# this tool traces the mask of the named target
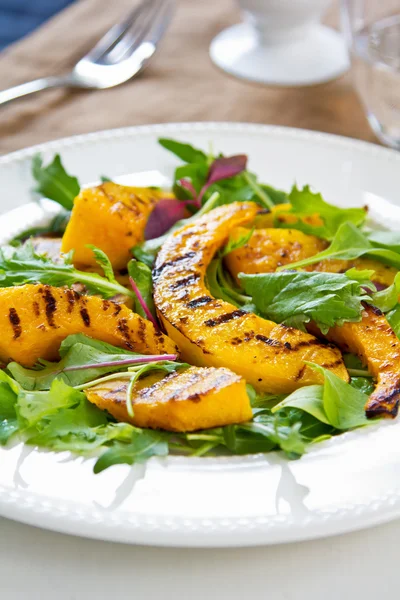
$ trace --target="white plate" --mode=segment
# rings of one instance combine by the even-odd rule
[[[400,420],[349,433],[316,446],[299,460],[290,462],[276,453],[228,458],[153,458],[146,465],[113,467],[99,475],[92,475],[93,459],[73,458],[69,453],[40,452],[20,444],[0,451],[0,514],[27,523],[72,534],[122,542],[172,546],[234,546],[268,544],[314,538],[353,530],[390,520],[400,515]],[[115,177],[130,173],[144,172],[151,180],[161,175],[170,178],[177,163],[174,157],[157,145],[156,138],[170,136],[207,148],[211,141],[214,149],[228,154],[248,153],[251,167],[265,182],[288,189],[295,180],[299,184],[311,183],[330,201],[344,205],[373,205],[374,218],[400,229],[400,196],[400,153],[357,141],[299,130],[254,125],[198,123],[141,127],[97,133],[48,143],[0,158],[1,212],[13,211],[0,217],[0,238],[4,239],[29,224],[37,223],[48,215],[49,203],[39,206],[29,201],[31,155],[40,150],[46,161],[59,151],[67,168],[83,182],[96,181],[101,174]]]

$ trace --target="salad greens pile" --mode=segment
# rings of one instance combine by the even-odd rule
[[[185,163],[175,169],[173,185],[174,198],[166,197],[159,205],[163,218],[155,211],[146,231],[146,241],[132,249],[132,260],[126,265],[132,290],[120,284],[108,258],[99,248],[91,247],[103,275],[80,271],[73,266],[71,252],[56,263],[36,251],[28,238],[45,233],[62,233],[80,188],[77,178],[66,173],[58,154],[46,167],[39,155],[33,158],[32,169],[37,193],[60,204],[62,211],[48,227],[31,229],[13,240],[10,246],[0,249],[0,287],[32,283],[67,286],[80,282],[87,293],[109,298],[122,294],[132,299],[135,311],[158,326],[152,291],[152,264],[165,238],[184,223],[192,222],[215,207],[237,201],[257,202],[266,212],[273,210],[274,227],[297,229],[326,240],[330,245],[317,255],[281,268],[277,272],[257,275],[240,274],[240,288],[224,267],[224,256],[247,244],[254,231],[249,230],[239,238],[229,239],[210,264],[206,283],[212,295],[279,323],[302,329],[312,320],[323,332],[346,321],[360,321],[364,302],[372,303],[385,313],[396,334],[400,336],[400,274],[387,289],[378,291],[374,283],[374,271],[350,269],[345,273],[305,272],[302,268],[326,259],[353,259],[363,256],[374,258],[400,270],[400,233],[370,230],[366,224],[366,210],[361,208],[344,209],[331,205],[307,186],[301,189],[296,186],[288,193],[260,182],[248,169],[246,155],[218,156],[170,139],[159,139],[160,144]],[[150,370],[167,374],[190,366],[176,361],[176,355],[144,356],[78,334],[67,337],[61,344],[59,362],[40,361],[30,370],[12,361],[0,373],[0,444],[6,444],[15,434],[30,444],[53,450],[66,450],[98,458],[93,469],[97,473],[117,463],[131,464],[171,453],[200,456],[214,454],[244,454],[281,449],[289,458],[299,458],[310,445],[350,429],[368,425],[363,406],[374,387],[371,376],[354,355],[345,355],[345,362],[351,377],[349,384],[319,365],[306,363],[323,375],[324,385],[310,385],[287,395],[257,394],[251,386],[247,386],[253,412],[253,421],[185,434],[143,429],[119,422],[87,400],[84,391],[97,383],[119,378],[132,383]],[[290,223],[280,217],[291,214]],[[133,410],[127,397],[127,408]]]

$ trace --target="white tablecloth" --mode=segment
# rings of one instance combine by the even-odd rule
[[[354,600],[399,599],[398,564],[400,532],[400,521],[360,532],[309,542],[268,547],[224,550],[198,549],[169,549],[122,545],[76,538],[41,530],[0,518],[0,600],[115,600],[131,598],[137,600],[211,600],[215,599],[324,600]]]

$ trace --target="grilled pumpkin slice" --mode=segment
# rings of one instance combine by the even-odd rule
[[[256,229],[247,243],[243,246],[229,253],[225,258],[225,265],[240,285],[237,275],[241,272],[250,273],[262,273],[273,272],[279,267],[314,255],[326,248],[326,243],[317,237],[305,234],[297,230],[273,228],[266,229]],[[231,237],[233,239],[242,237],[246,232],[245,228],[238,227],[232,232]]]
[[[400,342],[385,317],[380,310],[369,305],[365,305],[361,322],[355,323],[348,322],[339,327],[332,328],[328,333],[328,339],[339,345],[344,351],[351,352],[358,355],[362,362],[367,365],[371,374],[376,378],[377,384],[374,391],[370,396],[365,407],[367,417],[395,417],[398,412],[400,397]]]
[[[182,372],[175,372],[165,377],[159,374],[150,375],[138,381],[133,387],[131,398],[134,412],[133,418],[129,416],[126,406],[127,380],[113,380],[92,387],[85,392],[89,401],[106,410],[118,420],[131,423],[137,427],[163,429],[168,431],[185,432],[243,422],[252,419],[252,413],[244,379],[225,368],[204,368],[192,367]]]
[[[57,360],[60,343],[70,334],[83,333],[96,339],[124,348],[144,354],[154,354],[177,353],[176,345],[166,336],[156,331],[152,323],[142,318],[123,305],[93,296],[83,296],[71,289],[30,284],[0,289],[0,320],[2,334],[0,340],[0,358],[2,362],[16,361],[25,366],[33,366],[39,358],[50,360]]]
[[[340,353],[336,348],[325,345],[314,337],[295,329],[279,325],[239,309],[228,303],[211,297],[205,283],[206,270],[214,254],[225,241],[234,227],[253,221],[258,209],[254,203],[233,203],[216,209],[182,228],[168,237],[158,255],[153,275],[154,283],[154,299],[160,317],[167,333],[179,346],[183,359],[199,366],[224,366],[241,375],[260,392],[288,393],[304,385],[322,382],[322,376],[306,365],[305,361],[314,362],[331,370],[345,380],[349,378]]]
[[[382,313],[375,308],[366,305],[360,322],[346,323],[342,326],[333,328],[328,333],[327,338],[338,345],[342,350],[357,354],[377,380],[377,385],[366,406],[367,417],[381,416],[394,417],[398,411],[400,396],[400,342]],[[297,261],[312,255],[308,253],[316,238],[312,236],[305,236],[302,232],[293,230],[285,246],[283,236],[281,248],[270,243],[271,232],[280,230],[261,229],[254,232],[252,237],[245,246],[234,251],[225,258],[225,262],[235,279],[240,271],[247,273],[274,272],[283,253],[288,256],[292,253],[293,243],[296,238],[299,243]],[[362,258],[351,261],[327,260],[312,266],[307,269],[328,272],[343,272],[352,267],[360,269],[370,269],[375,271],[374,281],[384,287],[391,284],[397,271],[373,259]],[[304,244],[304,237],[312,239]],[[236,235],[241,234],[240,229]]]
[[[293,214],[284,214],[292,209],[292,205],[289,203],[275,205],[270,211],[261,211],[255,220],[255,225],[256,229],[274,228],[275,219],[282,223],[289,224],[293,224],[298,221],[298,217]],[[300,220],[310,225],[317,226],[323,225],[324,223],[320,216],[316,212],[315,214],[303,217]]]
[[[149,188],[129,187],[110,182],[106,182],[99,186],[82,190],[75,200],[71,216],[62,240],[62,251],[67,252],[74,249],[74,264],[80,268],[89,267],[97,267],[92,250],[86,245],[93,245],[104,251],[108,256],[114,269],[119,270],[124,268],[131,257],[130,249],[144,239],[144,233],[148,218],[158,200],[162,197],[169,196],[164,192]]]
[[[299,230],[289,229],[267,228],[263,229],[256,229],[247,243],[243,246],[229,253],[224,259],[225,265],[238,284],[240,283],[237,275],[241,272],[250,274],[274,272],[278,267],[310,257],[325,249],[327,245],[324,241],[314,236],[305,234]],[[397,271],[394,267],[382,263],[374,259],[364,258],[359,258],[352,260],[325,260],[305,268],[310,271],[341,273],[354,267],[361,270],[365,269],[374,271],[374,283],[381,287],[386,287],[392,284]],[[238,226],[230,235],[233,239],[242,237],[247,230]]]

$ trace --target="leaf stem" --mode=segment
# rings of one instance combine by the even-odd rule
[[[133,278],[129,275],[129,281],[132,288],[136,296],[138,301],[142,308],[147,318],[154,326],[157,331],[161,330],[160,329],[159,325],[156,320],[153,316],[144,299],[136,283]]]
[[[253,179],[246,170],[243,175],[249,186],[253,189],[255,193],[262,201],[265,206],[271,210],[273,209],[275,205],[269,197],[265,192]]]

